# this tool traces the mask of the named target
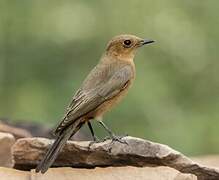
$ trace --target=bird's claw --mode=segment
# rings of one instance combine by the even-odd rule
[[[128,144],[123,138],[129,135],[125,134],[127,135],[117,136],[113,134],[113,135],[105,137],[103,140],[99,140],[96,136],[92,137],[95,139],[89,143],[89,147],[96,143],[100,143],[106,141],[107,140],[111,140],[111,143],[116,142],[117,142],[128,145]]]
[[[112,136],[104,138],[104,141],[110,139],[112,143],[116,141],[121,143],[124,144],[128,145],[128,143],[124,140],[122,139],[128,135],[119,136],[113,135]]]
[[[116,141],[121,143],[124,144],[128,145],[128,144],[125,140],[121,139],[126,136],[113,136],[112,138],[112,142]]]
[[[93,136],[93,142],[96,143],[100,142],[99,138],[97,136]]]
[[[95,136],[94,135],[93,139],[94,140],[89,143],[89,147],[96,143],[99,143],[104,141],[102,140],[101,140]]]

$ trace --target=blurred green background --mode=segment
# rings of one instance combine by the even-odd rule
[[[156,39],[156,44],[142,48],[135,59],[137,71],[137,77],[134,85],[126,98],[119,106],[105,116],[105,122],[118,134],[128,134],[167,144],[176,149],[188,155],[195,155],[215,153],[219,153],[219,140],[218,136],[219,128],[219,64],[218,60],[219,34],[219,15],[218,11],[219,1],[213,0],[206,1],[202,0],[171,0],[167,1],[159,0],[136,1],[128,0],[101,1],[97,0],[88,1],[84,0],[61,1],[57,0],[52,1],[44,0],[17,0],[13,1],[4,0],[0,2],[0,117],[12,119],[15,121],[24,120],[31,122],[37,122],[53,127],[61,118],[72,96],[88,73],[98,61],[109,39],[117,34],[130,33],[142,37]],[[102,128],[94,123],[97,134],[104,136]],[[88,129],[82,129],[88,133]]]

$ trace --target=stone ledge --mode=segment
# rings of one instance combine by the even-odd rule
[[[78,141],[69,141],[64,148],[55,162],[53,166],[58,166],[65,167],[63,166],[75,167],[92,168],[97,167],[120,166],[136,166],[140,167],[161,166],[167,166],[175,169],[183,173],[187,173],[196,175],[199,180],[205,179],[212,180],[219,180],[219,170],[215,168],[209,168],[194,162],[182,154],[176,151],[165,145],[160,144],[149,141],[143,139],[131,137],[127,137],[123,138],[128,144],[128,145],[117,142],[111,142],[111,139],[101,143],[97,143],[90,146],[88,141],[76,142]],[[13,149],[13,155],[15,163],[15,168],[22,169],[28,169],[35,168],[42,158],[45,152],[49,146],[53,141],[48,139],[42,138],[23,138],[25,139],[20,139],[14,144]]]
[[[4,133],[0,132],[0,166],[7,167],[13,167],[14,163],[12,157],[11,147],[12,147],[15,142],[15,140],[14,136],[8,133]]]
[[[39,174],[41,173],[36,174],[34,170],[30,171],[23,171],[12,169],[0,168],[0,179],[15,180],[52,180],[56,179],[67,180],[73,179],[82,180],[95,180],[99,179],[110,180],[148,180],[197,180],[197,177],[195,175],[187,174],[183,174],[178,171],[171,168],[165,167],[144,167],[140,168],[136,167],[127,166],[125,167],[108,167],[104,168],[98,167],[93,169],[77,168],[70,168],[66,167],[62,168],[51,168],[44,174]]]

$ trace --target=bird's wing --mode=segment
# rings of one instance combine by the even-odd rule
[[[85,115],[94,110],[103,103],[108,100],[112,98],[122,91],[127,84],[129,82],[133,75],[131,66],[127,65],[126,65],[111,75],[107,81],[100,84],[88,90],[84,90],[82,89],[77,92],[74,97],[68,108],[66,113],[63,119],[56,129],[55,132],[56,135],[63,131],[63,130],[75,121]]]

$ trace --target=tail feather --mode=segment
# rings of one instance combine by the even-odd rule
[[[72,125],[65,129],[59,137],[58,135],[58,137],[46,153],[44,157],[41,161],[39,165],[37,167],[35,171],[38,172],[45,173],[48,169],[53,163],[58,155],[58,154],[60,151],[64,146],[68,139],[73,135],[80,129],[83,124],[84,123],[79,123],[76,125]]]

